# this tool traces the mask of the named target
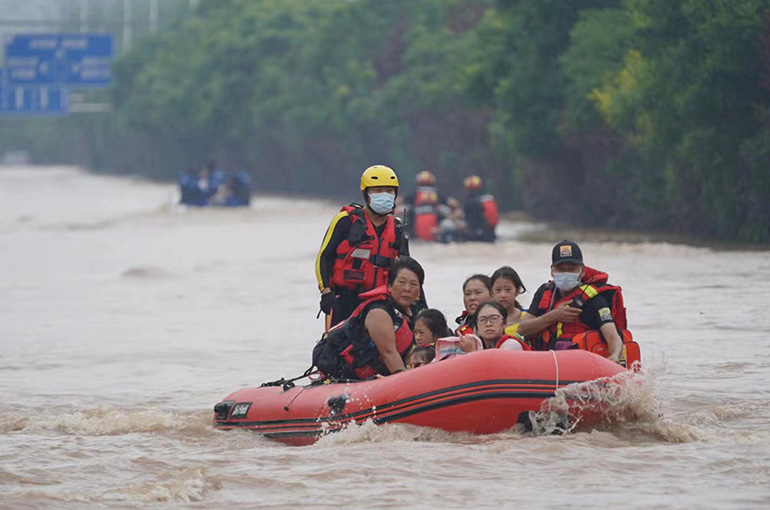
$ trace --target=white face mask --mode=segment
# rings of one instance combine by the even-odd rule
[[[580,281],[580,273],[571,273],[563,272],[561,273],[554,273],[553,280],[557,288],[563,293],[569,292],[570,291],[578,286]]]
[[[380,193],[373,193],[369,195],[369,206],[376,214],[385,215],[391,213],[395,207],[395,197],[392,193],[382,192]]]

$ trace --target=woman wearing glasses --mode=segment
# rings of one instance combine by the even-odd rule
[[[482,304],[476,311],[476,324],[475,331],[477,336],[481,339],[484,349],[497,348],[516,350],[524,350],[529,351],[533,349],[518,335],[511,336],[504,333],[505,325],[508,313],[505,307],[499,303],[493,301]],[[472,352],[477,350],[477,342],[469,335],[460,336],[460,346],[466,352]]]

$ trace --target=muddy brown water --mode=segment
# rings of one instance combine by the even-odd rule
[[[174,205],[175,186],[90,174],[67,167],[1,167],[0,172],[0,509],[170,508],[226,508],[233,509],[323,507],[374,508],[770,508],[770,310],[770,252],[699,248],[660,242],[583,242],[587,263],[608,272],[624,289],[631,327],[642,348],[645,370],[633,391],[621,397],[639,418],[599,430],[556,436],[509,432],[483,438],[400,425],[363,425],[326,437],[313,447],[290,448],[245,432],[220,432],[211,427],[212,405],[235,389],[303,372],[321,328],[313,264],[320,240],[338,205],[326,202],[257,196],[253,207],[242,210],[189,210]],[[413,243],[412,253],[427,268],[426,291],[430,303],[452,318],[461,310],[460,285],[466,276],[508,264],[517,268],[531,294],[547,278],[551,243],[548,230],[546,226],[517,221],[502,224],[499,244],[436,245]]]

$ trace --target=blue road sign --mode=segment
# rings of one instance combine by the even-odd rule
[[[39,115],[58,115],[68,113],[68,98],[66,89],[61,86],[37,86],[33,87],[15,86],[8,86],[5,82],[2,69],[0,72],[0,115],[28,116]]]
[[[5,46],[6,83],[10,85],[65,85],[83,87],[101,87],[109,85],[111,78],[110,60],[113,55],[113,37],[109,34],[15,34]]]

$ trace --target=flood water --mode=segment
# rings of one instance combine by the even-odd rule
[[[0,179],[0,509],[169,508],[515,508],[770,508],[770,286],[770,251],[715,250],[654,242],[581,242],[587,264],[610,273],[612,282],[623,286],[631,328],[642,349],[644,373],[630,398],[639,419],[602,430],[557,436],[510,432],[481,438],[401,425],[355,427],[307,447],[287,447],[244,431],[224,432],[211,428],[212,406],[234,389],[304,372],[321,329],[313,262],[324,231],[340,204],[309,200],[257,197],[252,207],[244,210],[186,210],[174,205],[175,186],[84,173],[71,168],[2,167]],[[412,253],[426,268],[426,296],[451,319],[462,310],[460,283],[470,274],[512,265],[527,285],[526,304],[548,274],[553,239],[543,226],[506,222],[499,244],[436,245],[413,243]],[[543,242],[523,242],[535,229]]]

